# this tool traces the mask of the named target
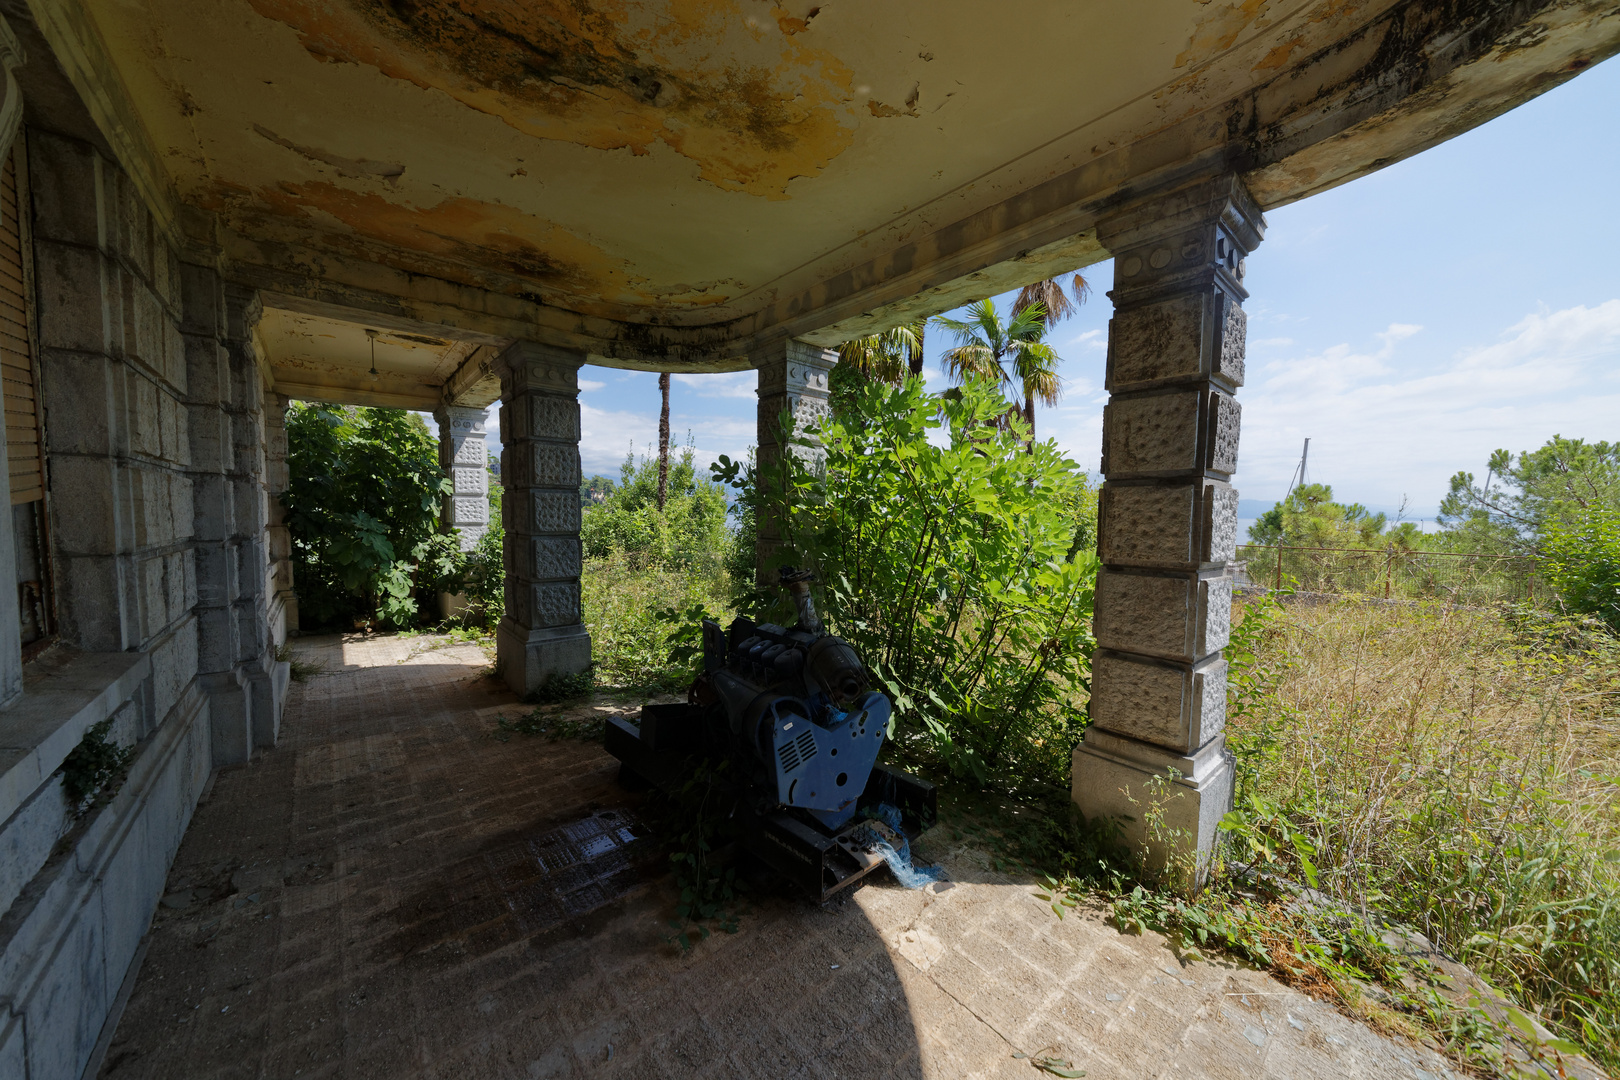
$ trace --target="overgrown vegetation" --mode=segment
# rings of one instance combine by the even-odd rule
[[[665,505],[660,510],[658,496],[658,459],[646,455],[637,462],[632,454],[625,457],[617,483],[593,476],[585,490],[600,493],[600,499],[586,506],[580,534],[587,559],[621,560],[633,569],[692,571],[712,574],[729,547],[725,490],[695,466],[695,448],[689,443],[669,467]]]
[[[305,627],[333,626],[345,629],[375,623],[398,627],[413,625],[419,614],[418,594],[434,591],[457,571],[460,553],[455,537],[438,532],[440,499],[451,490],[438,459],[438,445],[419,416],[402,410],[336,406],[295,402],[287,413],[289,488],[282,497],[293,550],[294,577]]]
[[[919,379],[897,387],[872,382],[856,391],[852,408],[834,414],[818,431],[826,452],[825,470],[812,472],[792,453],[760,482],[758,499],[787,526],[781,561],[809,563],[822,575],[818,598],[830,628],[851,641],[895,706],[895,747],[911,759],[941,763],[957,776],[1014,790],[1043,785],[1066,786],[1070,756],[1084,726],[1089,674],[1091,605],[1097,564],[1093,551],[1095,496],[1079,467],[1048,441],[1037,444],[990,380],[976,380],[942,395],[929,395]],[[721,471],[730,483],[748,486],[749,475],[735,463],[724,462]]]
[[[63,791],[67,801],[76,812],[123,772],[133,757],[134,748],[120,745],[110,734],[115,719],[110,717],[89,727],[79,743],[67,755],[62,764]]]
[[[1243,618],[1249,648],[1235,650],[1229,744],[1239,758],[1243,781],[1238,811],[1225,823],[1241,858],[1314,888],[1342,910],[1409,925],[1538,1012],[1546,1025],[1583,1045],[1610,1068],[1620,1063],[1620,692],[1620,642],[1594,623],[1521,609],[1503,612],[1430,605],[1392,607],[1347,601],[1282,609],[1272,600],[1251,605]]]
[[[1439,605],[1383,605],[1356,600],[1283,606],[1270,596],[1246,604],[1229,649],[1228,744],[1238,759],[1237,808],[1221,823],[1224,844],[1205,888],[1192,896],[1182,869],[1155,876],[1130,854],[1099,847],[1088,826],[1027,828],[1010,848],[1052,867],[1040,897],[1058,911],[1084,894],[1101,894],[1122,931],[1163,931],[1187,955],[1218,949],[1267,968],[1285,982],[1340,1004],[1382,1030],[1435,1041],[1460,1060],[1491,1073],[1513,1072],[1509,1043],[1558,1074],[1558,1057],[1581,1051],[1613,1071],[1620,1059],[1620,643],[1598,623],[1522,608],[1470,609]],[[1517,1006],[1449,984],[1405,926],[1513,997]],[[1158,812],[1151,798],[1142,801],[1150,835]],[[1551,1039],[1537,1035],[1532,1018],[1552,1029]]]

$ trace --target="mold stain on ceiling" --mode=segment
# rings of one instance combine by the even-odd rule
[[[723,188],[781,200],[792,178],[814,176],[853,142],[856,124],[851,70],[833,54],[812,46],[814,7],[801,15],[740,0],[684,0],[650,5],[621,0],[359,0],[248,0],[259,14],[294,29],[305,51],[323,61],[371,66],[390,77],[442,92],[531,136],[644,155],[658,141],[697,164],[700,177]]]
[[[492,271],[535,291],[568,298],[582,312],[611,310],[598,301],[639,306],[655,302],[707,306],[726,302],[730,294],[715,291],[721,283],[657,287],[632,272],[630,265],[555,224],[503,204],[451,196],[429,206],[414,206],[326,181],[283,182],[255,189],[221,182],[202,206],[236,220],[268,217],[317,227],[330,243],[347,235],[350,252],[412,270],[426,270],[487,287],[501,287],[481,272]],[[397,253],[415,253],[440,262],[435,266],[402,264]],[[331,232],[333,222],[342,225],[344,233]]]

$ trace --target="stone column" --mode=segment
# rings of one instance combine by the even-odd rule
[[[1161,868],[1177,858],[1200,881],[1216,841],[1218,822],[1232,805],[1233,759],[1224,746],[1226,663],[1220,653],[1228,638],[1232,584],[1228,568],[1235,551],[1237,494],[1229,482],[1237,463],[1239,407],[1233,395],[1244,378],[1244,258],[1263,238],[1264,219],[1236,177],[1195,184],[1100,224],[1098,236],[1115,257],[1114,316],[1110,326],[1099,526],[1099,555],[1103,566],[1097,585],[1090,729],[1073,757],[1072,796],[1087,816],[1129,816],[1125,837]],[[1162,823],[1161,843],[1149,835],[1150,807]]]
[[[819,423],[829,415],[829,373],[838,360],[838,352],[791,339],[771,355],[755,363],[758,371],[757,460],[761,487],[770,482],[772,468],[777,465],[794,432]],[[782,524],[766,499],[756,517],[756,562],[762,587],[776,585],[772,562],[783,542]],[[818,447],[801,445],[791,447],[793,454],[812,468],[818,468],[826,456]],[[791,420],[791,430],[783,430],[784,413]]]
[[[197,585],[197,670],[200,684],[210,703],[212,759],[216,766],[248,761],[253,747],[252,697],[237,659],[241,650],[236,605],[241,593],[238,558],[234,546],[237,506],[230,477],[235,461],[231,408],[233,397],[232,367],[226,344],[226,301],[222,282],[213,267],[182,263],[180,269],[182,322],[181,328],[187,372],[187,412],[192,485],[195,574]]]
[[[278,648],[285,643],[287,636],[298,629],[298,613],[292,566],[290,533],[286,524],[286,512],[280,498],[290,487],[287,432],[285,422],[290,399],[281,394],[268,394],[264,406],[264,420],[266,451],[266,490],[268,498],[268,523],[266,532],[269,560],[270,625],[273,645]]]
[[[434,414],[440,428],[440,461],[453,485],[453,493],[445,498],[443,506],[443,523],[459,530],[461,551],[471,551],[488,529],[489,515],[485,409],[441,405]]]
[[[528,342],[516,342],[500,357],[503,504],[506,613],[497,630],[497,660],[509,684],[521,695],[530,696],[551,678],[585,671],[591,663],[591,641],[581,619],[580,576],[582,566],[580,484],[578,379],[581,355]]]

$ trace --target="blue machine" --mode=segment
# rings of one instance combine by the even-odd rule
[[[727,635],[714,622],[704,622],[705,666],[709,685],[725,707],[733,734],[763,767],[781,805],[806,810],[823,825],[834,830],[852,818],[889,728],[891,704],[885,695],[867,690],[865,671],[850,644],[834,636],[738,618]]]
[[[783,570],[782,582],[794,596],[799,618],[791,628],[739,617],[726,630],[712,620],[702,620],[704,671],[692,685],[687,703],[645,706],[639,720],[610,717],[604,736],[606,748],[623,763],[622,777],[678,791],[697,757],[735,761],[746,795],[737,806],[744,848],[822,902],[860,880],[937,821],[937,797],[932,784],[876,762],[892,719],[890,699],[871,688],[866,669],[848,641],[824,632],[809,595],[810,572]]]

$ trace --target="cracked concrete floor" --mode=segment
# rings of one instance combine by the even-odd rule
[[[1455,1074],[1435,1052],[1389,1039],[1251,969],[1200,962],[1182,966],[1158,938],[1122,936],[1091,912],[1058,921],[1025,884],[988,871],[984,852],[928,836],[918,854],[944,863],[952,879],[913,893],[882,877],[828,911],[783,895],[756,895],[736,935],[717,934],[683,957],[665,942],[673,892],[632,838],[635,797],[615,784],[616,763],[593,744],[519,736],[496,740],[495,716],[522,712],[508,691],[482,675],[488,661],[476,646],[426,649],[423,638],[304,638],[296,655],[325,669],[292,689],[279,747],[220,774],[185,835],[142,967],[100,1074],[108,1078],[440,1077],[1043,1077],[1015,1051],[1066,1058],[1090,1077],[1448,1077]],[[591,852],[587,870],[546,877],[535,867]]]

